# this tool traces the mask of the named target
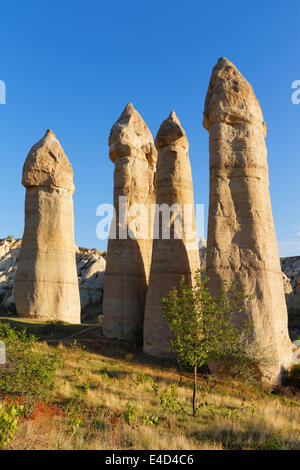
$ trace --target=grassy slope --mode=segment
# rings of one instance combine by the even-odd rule
[[[172,413],[163,409],[160,403],[160,394],[172,384],[178,384],[180,379],[178,372],[172,364],[155,361],[119,342],[111,342],[102,337],[101,327],[94,327],[84,333],[88,325],[75,326],[65,325],[50,333],[41,324],[13,319],[6,319],[15,327],[27,326],[29,331],[40,336],[39,349],[46,352],[53,348],[58,348],[64,359],[64,364],[57,372],[57,379],[52,401],[62,410],[71,405],[75,424],[82,420],[82,425],[72,437],[70,430],[72,425],[67,416],[53,416],[46,412],[37,413],[34,419],[24,419],[10,447],[14,449],[255,449],[300,449],[300,395],[289,387],[277,394],[267,393],[231,380],[218,382],[211,393],[203,393],[203,399],[207,401],[209,407],[200,408],[197,419],[182,413]],[[182,386],[178,386],[179,400],[190,413],[191,391],[187,375]],[[128,403],[136,407],[137,415],[131,425],[124,423],[124,414]],[[158,426],[147,425],[141,415],[158,417]],[[202,377],[199,384],[205,386],[207,377]],[[79,346],[71,345],[76,337]],[[69,337],[81,331],[81,335]]]

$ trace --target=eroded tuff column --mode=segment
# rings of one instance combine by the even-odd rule
[[[105,335],[111,338],[123,339],[136,343],[142,342],[145,301],[149,279],[152,250],[151,204],[155,204],[155,192],[154,179],[156,166],[157,154],[150,131],[140,115],[129,102],[118,120],[112,128],[109,139],[109,156],[115,165],[114,176],[114,204],[116,215],[116,233],[114,238],[112,231],[108,243],[107,262],[105,274],[103,310],[104,315],[103,326]],[[126,219],[122,216],[126,208]],[[136,204],[142,205],[137,208]]]
[[[195,220],[192,177],[188,151],[188,142],[184,130],[173,110],[170,115],[162,124],[156,137],[155,144],[158,150],[158,158],[156,178],[157,204],[161,209],[163,204],[171,209],[166,218],[160,216],[155,230],[157,238],[153,241],[153,252],[150,279],[146,302],[144,328],[144,351],[152,356],[167,357],[171,353],[167,351],[171,335],[169,329],[163,318],[161,304],[161,299],[167,295],[174,286],[178,286],[182,276],[185,276],[186,282],[192,283],[196,271],[200,269]],[[170,225],[170,238],[162,238],[168,235],[167,229]]]
[[[44,137],[30,150],[23,168],[22,184],[26,187],[25,210],[25,225],[23,239],[19,258],[14,291],[15,302],[17,311],[20,316],[31,317],[44,320],[58,320],[73,323],[80,323],[80,303],[75,253],[73,203],[72,196],[74,192],[73,175],[72,167],[59,142],[52,131],[48,130]]]
[[[245,310],[236,317],[237,324],[247,319],[252,322],[254,333],[253,339],[260,348],[264,355],[272,360],[272,365],[263,364],[259,367],[262,379],[274,383],[279,379],[284,369],[289,367],[291,360],[291,343],[288,335],[287,322],[287,311],[285,302],[283,284],[269,192],[267,153],[265,142],[266,128],[261,109],[251,86],[231,62],[221,57],[213,70],[205,102],[204,117],[204,126],[209,132],[210,166],[210,190],[207,253],[207,273],[210,279],[210,286],[213,293],[218,291],[222,281],[237,281],[240,288],[244,293],[254,296],[245,302]]]

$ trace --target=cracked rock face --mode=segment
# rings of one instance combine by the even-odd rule
[[[158,151],[158,158],[156,178],[156,187],[157,193],[156,202],[159,206],[165,204],[171,208],[174,204],[181,209],[182,217],[182,226],[186,222],[186,230],[182,230],[181,239],[176,224],[177,209],[173,209],[168,216],[166,223],[160,217],[158,225],[158,238],[153,240],[153,250],[150,280],[146,302],[144,328],[144,351],[152,356],[167,357],[171,353],[167,351],[171,337],[169,329],[163,318],[161,306],[161,298],[166,296],[174,286],[178,286],[183,275],[188,283],[192,283],[195,272],[200,269],[199,256],[195,223],[193,189],[192,177],[188,151],[188,142],[184,131],[175,113],[171,112],[170,116],[163,122],[154,141]],[[170,239],[164,239],[162,235],[166,226],[170,226]],[[173,235],[177,234],[178,238]]]
[[[107,337],[127,340],[137,344],[142,342],[145,301],[149,278],[152,250],[151,204],[155,204],[155,184],[154,179],[156,166],[157,154],[150,131],[139,113],[134,108],[130,102],[126,107],[118,120],[112,128],[109,139],[109,156],[115,165],[114,176],[114,205],[116,213],[116,236],[114,240],[111,235],[108,243],[107,260],[105,279],[103,307],[104,318],[103,323],[104,333]],[[119,197],[127,198],[125,204],[121,207],[126,208],[127,216],[125,221],[119,211]],[[144,209],[135,211],[136,204],[141,204]],[[126,239],[122,239],[122,230],[125,230]]]
[[[266,144],[265,146],[266,126],[263,120],[262,111],[251,86],[231,62],[222,57],[213,70],[205,102],[204,117],[204,126],[209,132],[210,166],[210,189],[208,235],[206,261],[211,290],[215,294],[219,289],[222,281],[237,281],[240,288],[247,294],[253,294],[253,298],[246,301],[244,311],[236,317],[237,324],[247,319],[251,321],[254,329],[254,341],[272,361],[272,365],[260,365],[260,371],[263,380],[273,383],[279,381],[283,372],[291,363],[291,343],[289,339],[287,325],[287,312],[284,295],[284,290],[270,200]]]
[[[74,192],[72,167],[59,142],[53,132],[48,130],[44,137],[31,149],[24,164],[22,182],[26,189],[25,208],[25,225],[14,289],[14,297],[17,311],[20,316],[31,317],[44,320],[59,320],[72,323],[80,323],[80,301],[75,256],[73,201],[72,196]]]

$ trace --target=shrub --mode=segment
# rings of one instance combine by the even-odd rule
[[[154,415],[149,416],[148,414],[141,414],[140,417],[144,424],[148,426],[158,426],[159,422],[159,418],[156,416],[152,416]]]
[[[262,367],[267,369],[273,365],[273,360],[271,355],[267,349],[262,349],[258,344],[251,340],[249,332],[241,332],[236,344],[236,349],[230,352],[223,360],[224,366],[233,377],[239,377],[245,384],[254,385],[260,382],[262,376],[260,371]]]
[[[4,449],[12,440],[18,428],[18,418],[22,415],[24,411],[24,407],[14,403],[10,404],[4,402],[0,408],[0,450]]]
[[[47,398],[51,393],[54,383],[56,370],[61,361],[61,357],[59,352],[45,353],[38,351],[36,347],[37,339],[32,335],[27,335],[26,330],[18,332],[7,324],[0,322],[0,338],[5,342],[7,349],[7,365],[1,368],[0,379],[0,390],[3,393],[9,393],[19,395],[25,395],[33,397]]]
[[[158,393],[158,385],[151,376],[148,375],[143,372],[142,372],[137,375],[137,384],[145,384],[145,385],[149,384],[151,388],[145,387],[145,391],[150,392],[154,392],[156,396]]]
[[[69,414],[68,419],[68,424],[70,427],[70,431],[69,431],[72,436],[74,436],[79,430],[83,425],[83,421],[81,417],[71,414]]]
[[[281,450],[285,449],[285,442],[282,433],[278,432],[280,433],[272,433],[272,435],[266,439],[266,441],[262,444],[257,446],[258,451],[259,450]]]
[[[300,389],[300,364],[296,364],[291,367],[291,368],[285,382],[289,385],[292,385]]]
[[[64,329],[64,323],[61,321],[57,321],[59,320],[53,321],[47,321],[45,325],[41,326],[39,333],[43,335],[55,335],[63,333]]]
[[[172,413],[180,411],[182,407],[180,405],[178,402],[178,398],[177,385],[173,384],[170,387],[170,391],[166,388],[160,395],[160,403],[164,410],[168,410]]]
[[[131,403],[127,403],[126,406],[126,410],[123,416],[125,422],[130,425],[134,422],[137,416],[137,407],[134,405],[129,404]]]

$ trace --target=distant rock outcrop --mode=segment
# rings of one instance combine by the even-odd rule
[[[26,187],[25,210],[25,223],[24,232],[14,287],[14,295],[17,312],[21,316],[45,320],[59,320],[74,323],[80,323],[80,301],[75,259],[73,199],[74,188],[72,167],[59,142],[52,131],[48,130],[43,138],[31,148],[23,167],[22,184]]]
[[[300,283],[300,256],[294,256],[290,257],[283,257],[280,259],[281,265],[282,270],[290,280],[293,290],[294,294],[295,293],[300,289],[296,286],[298,285],[299,287]]]
[[[285,291],[286,295],[286,301],[288,310],[289,326],[289,333],[292,340],[297,339],[300,335],[300,270],[300,256],[295,256],[291,257],[284,257],[280,259],[281,265],[282,270],[286,276],[289,280],[292,288],[292,292],[288,287]]]
[[[253,340],[269,357],[273,364],[259,366],[262,378],[273,384],[281,379],[283,370],[290,368],[292,356],[291,343],[288,335],[287,315],[282,278],[268,186],[267,150],[265,144],[266,128],[260,106],[251,86],[230,61],[221,57],[213,70],[205,102],[204,117],[204,126],[210,133],[210,190],[207,253],[207,273],[210,280],[210,287],[213,294],[219,290],[222,281],[237,281],[242,291],[253,296],[244,303],[244,311],[237,315],[236,323],[249,319],[253,327]]]
[[[13,293],[18,260],[22,241],[21,239],[15,239],[9,236],[8,238],[0,240],[0,307],[13,311],[15,310],[15,305]]]
[[[81,308],[81,321],[96,321],[98,316],[103,313],[103,301],[104,277],[106,266],[106,258],[105,260],[106,253],[95,249],[88,249],[80,247],[76,254],[77,273],[78,275],[80,296]]]
[[[205,270],[206,268],[206,258],[207,242],[205,238],[200,238],[198,244],[199,253],[200,261],[200,268],[201,270]]]
[[[156,178],[156,204],[162,208],[170,208],[169,212],[157,219],[157,232],[153,244],[153,251],[149,286],[146,301],[144,327],[144,351],[152,356],[165,357],[171,355],[168,350],[171,334],[167,324],[163,318],[161,306],[161,298],[167,295],[173,287],[178,285],[183,275],[187,283],[192,283],[196,271],[200,269],[195,220],[192,176],[188,150],[188,142],[184,130],[173,110],[168,118],[162,123],[155,140],[155,144],[158,151],[158,158]],[[170,227],[170,237],[166,232]]]
[[[103,327],[104,333],[107,337],[127,340],[137,344],[142,343],[145,301],[149,278],[152,249],[151,205],[155,203],[155,174],[157,154],[150,131],[139,113],[134,109],[133,105],[129,103],[111,130],[109,141],[109,157],[115,165],[114,174],[114,204],[116,215],[116,233],[112,237],[112,229],[108,244],[103,307]],[[142,208],[145,212],[139,214],[139,221],[135,227],[131,227],[131,223],[137,218],[137,212]],[[126,210],[125,219],[121,216],[122,208]]]

